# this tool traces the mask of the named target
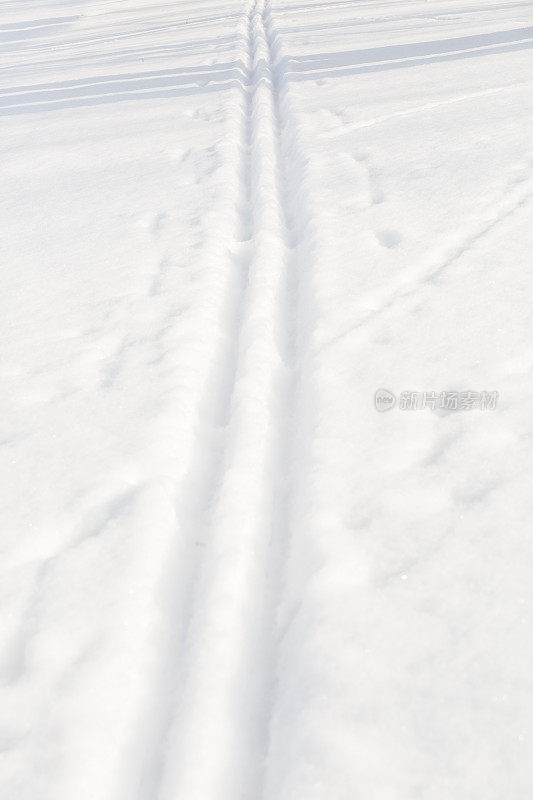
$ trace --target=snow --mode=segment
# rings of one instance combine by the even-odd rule
[[[530,800],[533,750],[533,646],[531,453],[533,376],[531,297],[532,92],[533,3],[528,0],[172,0],[4,0],[0,14],[0,117],[2,260],[0,279],[0,510],[0,797],[12,800]],[[488,411],[374,410],[374,394],[380,386],[393,392],[498,391],[498,407]]]

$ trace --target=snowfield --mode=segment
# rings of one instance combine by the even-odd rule
[[[0,474],[0,797],[4,800],[530,800],[533,795],[533,353],[531,196],[533,191],[533,1],[517,0],[5,0],[0,5]],[[382,414],[373,405],[378,388],[395,393],[396,406]],[[466,393],[490,393],[486,409],[467,410]]]

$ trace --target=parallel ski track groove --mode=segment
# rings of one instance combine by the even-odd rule
[[[221,431],[228,423],[235,382],[243,319],[248,301],[247,285],[249,265],[234,262],[224,290],[232,295],[232,284],[240,284],[233,291],[234,296],[221,304],[234,306],[228,310],[229,329],[225,344],[212,364],[203,395],[199,400],[197,425],[205,430],[197,443],[196,456],[191,462],[177,500],[182,510],[178,514],[186,540],[174,555],[168,571],[181,584],[167,612],[175,616],[162,659],[163,663],[148,714],[148,727],[152,729],[152,745],[143,755],[137,794],[138,800],[154,800],[163,796],[167,763],[176,756],[171,746],[172,734],[183,698],[183,686],[187,680],[190,657],[189,652],[192,622],[207,558],[210,532],[206,518],[215,501],[224,468],[224,448],[219,442]],[[248,209],[251,203],[249,179],[250,174],[251,102],[246,86],[242,64],[234,67],[235,79],[242,84],[244,100],[238,107],[230,124],[230,132],[238,136],[240,157],[235,170],[244,177],[241,182],[241,196],[236,204]],[[242,221],[239,217],[235,226],[235,245],[240,244]],[[192,516],[199,518],[192,531],[186,531]],[[229,191],[226,200],[229,205],[234,199]],[[183,565],[178,564],[180,558],[188,562]]]
[[[298,391],[298,235],[301,231],[291,212],[290,191],[303,188],[289,184],[288,151],[298,147],[287,129],[280,98],[283,75],[276,72],[275,39],[268,0],[249,0],[241,18],[244,71],[238,61],[234,71],[241,86],[238,171],[241,175],[240,222],[233,250],[234,285],[226,288],[231,296],[226,340],[210,379],[216,396],[216,410],[202,412],[205,435],[197,444],[197,453],[183,491],[180,527],[192,526],[184,553],[188,564],[172,571],[185,584],[175,591],[175,629],[167,646],[153,713],[158,715],[153,746],[145,761],[138,800],[258,800],[263,796],[270,726],[275,700],[278,654],[277,613],[283,593],[286,560],[290,545],[291,468],[294,446],[293,423]]]

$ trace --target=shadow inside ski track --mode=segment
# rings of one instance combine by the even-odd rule
[[[0,116],[41,112],[134,100],[159,99],[214,92],[224,89],[235,88],[242,91],[245,67],[240,59],[212,65],[93,76],[81,79],[0,89]],[[516,29],[440,40],[399,44],[356,50],[294,56],[283,59],[283,73],[285,81],[315,80],[429,65],[441,62],[483,57],[500,53],[524,50],[533,48],[533,26]]]
[[[319,79],[358,74],[371,73],[427,65],[441,62],[483,57],[499,53],[524,50],[533,48],[533,27],[524,27],[516,29],[447,39],[391,45],[357,50],[305,55],[288,58],[286,63],[287,77],[291,80]]]
[[[8,88],[0,91],[0,116],[48,111],[143,99],[166,98],[211,92],[231,88],[242,89],[245,67],[241,60],[206,67],[194,67],[93,76],[82,79]]]

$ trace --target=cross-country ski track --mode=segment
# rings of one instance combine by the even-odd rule
[[[205,452],[197,452],[186,482],[186,519],[182,522],[199,553],[188,556],[187,598],[178,605],[180,652],[187,653],[184,662],[175,670],[170,687],[164,682],[162,705],[173,699],[162,723],[161,740],[156,740],[156,767],[150,763],[146,797],[234,797],[261,796],[270,717],[274,700],[277,643],[276,614],[290,540],[289,524],[293,415],[296,387],[296,323],[298,312],[298,231],[288,208],[286,158],[294,147],[282,125],[279,92],[283,79],[273,58],[274,40],[267,3],[255,0],[240,21],[242,48],[234,116],[240,198],[233,223],[234,239],[229,248],[228,337],[214,360],[214,374],[208,382],[209,395],[199,407],[207,406]],[[179,661],[174,647],[164,671],[170,673]],[[211,634],[218,630],[231,632],[222,638]],[[246,503],[239,507],[238,496],[246,496]]]

